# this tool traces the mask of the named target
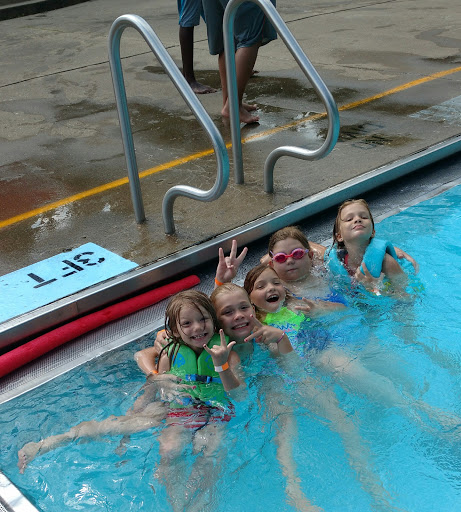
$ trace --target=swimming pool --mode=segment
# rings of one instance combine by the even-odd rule
[[[360,434],[363,450],[369,452],[370,471],[382,482],[384,488],[382,504],[373,503],[345,454],[343,439],[305,404],[293,399],[297,430],[290,433],[290,441],[302,490],[312,503],[328,512],[384,510],[406,510],[412,512],[452,511],[458,509],[461,502],[460,424],[455,423],[461,415],[459,400],[461,352],[457,347],[461,298],[457,290],[461,272],[460,243],[456,236],[461,214],[461,190],[459,186],[386,219],[377,225],[377,236],[389,239],[417,258],[421,267],[419,279],[425,288],[413,304],[375,300],[368,306],[358,302],[353,310],[361,321],[336,330],[342,343],[351,342],[347,350],[357,351],[368,368],[391,378],[398,390],[448,413],[445,422],[438,423],[428,416],[417,419],[359,395],[345,391],[329,377],[318,376],[325,384],[334,386],[341,407]],[[82,420],[104,418],[111,414],[123,414],[131,405],[144,380],[131,358],[134,351],[151,343],[145,339],[108,353],[14,400],[0,406],[2,441],[0,468],[42,511],[83,510],[170,510],[165,490],[155,479],[154,470],[159,458],[157,437],[162,427],[133,435],[122,450],[118,450],[121,437],[105,437],[99,441],[76,442],[39,457],[31,462],[22,476],[16,468],[17,451],[24,443],[64,431]],[[276,436],[282,422],[263,411],[273,411],[275,398],[264,392],[260,380],[250,372],[248,379],[248,398],[236,404],[236,417],[229,423],[225,443],[227,450],[222,474],[210,499],[210,509],[222,511],[275,510],[290,511],[295,509],[287,500],[282,472],[276,456]],[[284,400],[289,402],[297,393],[295,388],[287,388]],[[257,350],[251,365],[256,367],[265,354]],[[188,451],[185,461],[191,463],[195,456]]]

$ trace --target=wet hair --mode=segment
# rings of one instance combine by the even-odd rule
[[[337,215],[333,229],[333,245],[336,244],[339,249],[345,249],[344,242],[338,241],[337,236],[340,230],[341,215],[344,208],[354,203],[358,203],[364,206],[367,210],[369,214],[372,225],[374,231],[374,222],[372,214],[368,204],[364,199],[350,199],[345,201],[339,206]]]
[[[225,283],[215,288],[210,296],[211,301],[214,308],[216,305],[216,301],[218,297],[227,293],[231,293],[241,291],[248,300],[249,304],[251,304],[251,301],[245,289],[238,285],[228,282],[230,283]],[[219,324],[219,317],[218,322]]]
[[[269,253],[273,252],[274,247],[277,242],[285,240],[288,238],[292,238],[299,241],[305,249],[311,249],[307,238],[301,230],[301,229],[295,226],[288,226],[277,231],[272,235],[269,241],[268,251]]]
[[[249,297],[254,289],[255,283],[260,276],[265,270],[270,269],[278,277],[277,273],[272,266],[264,264],[259,264],[259,265],[250,270],[247,274],[244,283],[244,288],[247,293]],[[257,306],[251,303],[255,310],[258,320],[262,321],[261,313]],[[288,301],[293,298],[291,292],[285,288],[286,296],[284,301]]]
[[[247,293],[249,297],[254,289],[255,282],[265,270],[270,269],[277,275],[278,275],[276,271],[271,267],[265,264],[259,264],[248,272],[245,278],[244,284],[244,288]]]
[[[205,293],[195,290],[187,290],[178,293],[172,297],[166,308],[165,315],[165,329],[167,337],[171,340],[161,351],[158,358],[159,362],[164,351],[168,349],[169,353],[170,364],[172,364],[181,345],[186,345],[177,331],[177,327],[179,323],[180,312],[183,307],[191,307],[200,312],[203,310],[209,314],[212,320],[214,332],[217,332],[219,326],[216,314],[210,299]],[[156,370],[158,370],[158,361]]]
[[[213,290],[212,294],[210,295],[210,299],[214,307],[216,303],[216,298],[221,295],[227,293],[231,293],[239,291],[244,293],[247,297],[250,303],[250,300],[246,291],[243,287],[233,283],[224,283]]]

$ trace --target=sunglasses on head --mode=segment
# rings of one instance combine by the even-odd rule
[[[296,260],[298,260],[302,259],[309,251],[308,249],[296,248],[290,253],[292,254],[287,254],[282,252],[275,254],[274,255],[271,251],[270,253],[272,257],[272,260],[278,263],[285,263],[290,257]]]

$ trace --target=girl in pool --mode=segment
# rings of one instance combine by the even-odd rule
[[[168,304],[165,315],[165,329],[167,337],[171,340],[161,351],[155,369],[159,375],[170,372],[181,380],[180,394],[170,403],[166,421],[167,428],[163,429],[159,437],[159,449],[161,458],[155,475],[165,484],[173,510],[200,510],[202,493],[195,492],[206,482],[206,486],[211,492],[214,484],[220,475],[219,466],[222,460],[218,449],[224,432],[223,427],[234,415],[233,406],[228,397],[227,392],[239,387],[240,381],[235,372],[241,358],[232,349],[236,341],[227,343],[222,329],[217,335],[218,323],[214,309],[209,298],[202,292],[191,290],[178,293]],[[181,460],[184,449],[192,441],[194,453],[199,454],[188,478],[187,469]]]
[[[324,274],[323,259],[328,260],[329,254],[324,246],[310,242],[301,230],[294,226],[289,226],[279,230],[272,235],[269,241],[268,254],[261,259],[261,263],[271,264],[286,286],[294,295],[309,298],[322,298],[329,302],[344,302],[344,298],[333,292],[328,285]],[[389,250],[400,259],[407,259],[414,267],[416,273],[418,270],[418,264],[412,257],[403,251],[390,245]],[[328,304],[322,304],[329,309],[335,309],[337,305]],[[233,264],[239,267],[237,259]]]
[[[313,264],[314,252],[307,238],[297,227],[289,226],[278,231],[272,235],[269,241],[268,257],[262,259],[263,263],[270,265],[274,269],[285,286],[292,294],[294,298],[304,299],[302,305],[298,302],[298,307],[312,315],[316,315],[329,311],[344,309],[344,299],[330,289],[319,266]],[[219,258],[215,280],[217,286],[233,280],[247,252],[245,247],[237,257],[237,242],[233,240],[230,254],[227,258],[220,247],[219,251]],[[318,255],[319,247],[323,247],[316,244],[315,250]]]
[[[259,376],[258,381],[262,398],[261,402],[267,409],[267,415],[271,418],[275,418],[277,428],[274,440],[277,446],[277,457],[286,478],[286,495],[291,498],[295,510],[312,511],[319,509],[312,505],[302,490],[293,455],[293,443],[297,436],[297,420],[293,409],[295,405],[307,408],[309,412],[325,420],[330,429],[340,435],[351,465],[357,473],[364,488],[372,497],[376,504],[385,504],[388,511],[390,497],[385,491],[379,478],[371,469],[372,456],[362,439],[357,425],[340,407],[335,393],[332,387],[321,382],[312,376],[307,366],[303,351],[298,348],[297,353],[293,352],[282,358],[277,359],[284,371],[276,364],[265,363],[263,374]],[[296,328],[285,322],[281,325],[266,325],[255,318],[256,312],[245,289],[232,283],[226,283],[214,289],[211,298],[221,327],[228,336],[237,342],[236,347],[252,346],[251,342],[263,343],[275,350],[274,344],[284,335],[291,340],[295,340]],[[284,384],[287,379],[293,382],[294,388],[286,392]],[[269,305],[277,291],[269,291]],[[283,286],[280,291],[281,297],[284,292]],[[292,390],[297,388],[297,394]],[[296,404],[299,398],[301,403]],[[273,274],[274,270],[268,269]]]
[[[406,392],[399,390],[389,378],[370,370],[363,366],[356,355],[351,355],[335,347],[326,340],[320,337],[320,342],[313,338],[314,342],[310,342],[310,323],[306,323],[293,317],[293,313],[285,306],[285,302],[287,293],[274,269],[261,264],[250,271],[247,275],[244,286],[255,308],[260,321],[282,329],[288,334],[293,347],[301,357],[308,357],[312,365],[338,380],[346,390],[367,396],[371,401],[378,402],[388,408],[397,407],[411,420],[417,419],[423,426],[427,426],[424,420],[425,415],[444,428],[451,428],[459,423],[459,418],[444,411],[440,411],[421,400],[416,400]]]
[[[373,216],[366,201],[362,199],[348,200],[340,205],[333,229],[333,246],[325,255],[326,265],[335,276],[348,276],[360,283],[367,289],[378,295],[384,290],[382,284],[384,277],[390,289],[394,291],[403,292],[407,283],[406,275],[397,261],[397,256],[392,244],[375,238],[375,230]]]
[[[166,425],[159,437],[161,459],[157,473],[158,478],[165,477],[165,484],[176,509],[178,500],[187,500],[187,494],[171,486],[176,480],[179,464],[171,464],[171,460],[180,455],[188,437],[192,436],[194,449],[201,452],[202,457],[209,461],[218,447],[223,424],[231,420],[233,409],[226,392],[236,388],[241,384],[234,372],[241,358],[232,350],[235,341],[228,344],[222,331],[216,334],[218,324],[212,304],[206,295],[197,291],[186,291],[175,295],[168,304],[165,315],[165,328],[172,341],[161,353],[158,361],[156,382],[164,396],[163,402],[146,400],[149,392],[140,397],[126,416],[112,417],[102,421],[83,422],[65,433],[49,437],[37,443],[28,443],[18,453],[20,471],[24,471],[25,466],[39,453],[45,453],[61,445],[71,442],[80,437],[96,437],[104,435],[130,434],[158,426],[166,416]],[[213,459],[213,471],[206,475],[207,484],[213,482],[217,460]],[[208,466],[202,462],[196,462],[202,471]],[[180,484],[185,486],[189,483],[186,477]],[[170,385],[163,388],[164,381]]]

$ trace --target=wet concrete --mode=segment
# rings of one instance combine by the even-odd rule
[[[229,185],[222,197],[210,204],[180,198],[175,202],[174,215],[177,232],[172,237],[164,234],[160,208],[164,193],[173,185],[184,184],[208,190],[213,185],[216,171],[215,156],[204,156],[141,179],[147,222],[136,226],[128,185],[111,188],[0,228],[0,275],[90,241],[142,265],[236,227],[320,191],[460,133],[459,123],[410,116],[460,95],[461,71],[405,89],[380,99],[340,111],[341,129],[338,144],[326,159],[311,163],[282,157],[276,165],[274,195],[263,193],[263,164],[270,151],[281,144],[315,148],[323,142],[327,121],[301,122],[309,114],[323,112],[324,107],[280,40],[261,48],[256,68],[260,71],[249,83],[246,100],[259,104],[260,124],[242,128],[242,137],[261,136],[244,144],[245,185],[234,185],[232,165]],[[166,0],[151,2],[139,0],[127,7],[122,1],[97,0],[51,12],[1,22],[0,133],[0,222],[126,177],[127,173],[107,57],[107,36],[114,18],[131,10],[150,22],[174,59],[180,62],[176,6]],[[296,0],[278,5],[279,12],[326,83],[340,108],[436,73],[461,66],[461,6],[457,0],[442,0],[435,9],[429,0],[388,2],[304,2]],[[123,65],[139,171],[210,149],[208,138],[136,31],[128,28],[122,36]],[[195,57],[197,78],[218,88],[217,58],[208,54],[204,23],[196,29]],[[198,97],[227,142],[230,138],[229,124],[220,117],[221,97],[219,93]],[[283,125],[290,125],[271,136],[267,132]]]

